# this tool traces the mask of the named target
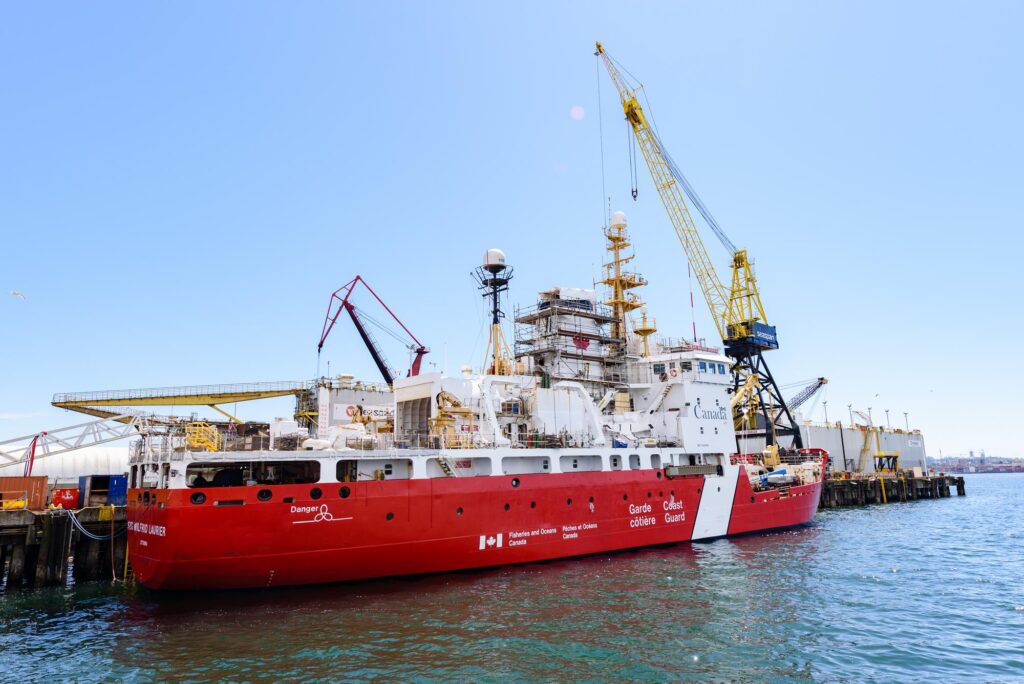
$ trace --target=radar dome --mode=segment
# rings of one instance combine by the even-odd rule
[[[627,218],[625,213],[621,211],[616,211],[611,215],[610,226],[616,228],[625,228],[627,225]]]
[[[483,268],[492,273],[496,273],[506,268],[506,258],[503,251],[497,248],[487,249],[484,258]]]

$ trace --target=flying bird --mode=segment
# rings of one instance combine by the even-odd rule
[[[27,300],[27,297],[21,292],[16,290],[12,290],[11,292],[10,290],[10,295],[15,297],[19,297],[23,300]]]

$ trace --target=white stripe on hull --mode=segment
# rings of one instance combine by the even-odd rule
[[[739,468],[728,468],[722,476],[705,476],[698,510],[692,536],[693,540],[717,537],[726,535],[730,520],[739,474]]]

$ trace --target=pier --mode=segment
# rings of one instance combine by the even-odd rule
[[[69,567],[76,582],[102,579],[122,579],[126,573],[126,509],[122,506],[87,507],[73,513],[59,509],[36,511],[21,509],[0,511],[0,585],[7,589],[25,587],[62,586],[67,583]],[[88,535],[76,528],[75,520]]]
[[[843,473],[844,477],[831,477],[825,480],[822,487],[819,508],[821,509],[912,501],[922,499],[933,499],[950,497],[954,489],[959,497],[966,494],[963,476],[941,475],[928,477],[903,474],[896,476],[869,477],[859,476],[850,477],[848,473]]]

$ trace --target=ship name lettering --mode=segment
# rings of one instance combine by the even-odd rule
[[[637,515],[652,512],[652,507],[649,503],[645,503],[641,505],[629,504],[629,513],[632,515]]]
[[[133,521],[128,523],[128,528],[130,531],[153,536],[166,537],[166,527],[161,525],[152,525],[136,521]]]

